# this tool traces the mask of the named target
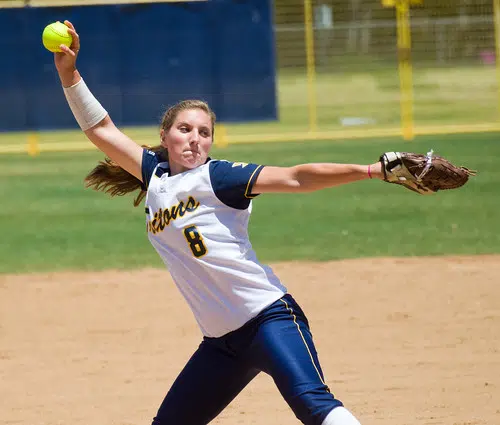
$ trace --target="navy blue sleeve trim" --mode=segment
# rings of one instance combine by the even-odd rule
[[[153,152],[146,149],[143,149],[141,169],[142,179],[142,183],[141,188],[146,191],[150,181],[154,170],[159,162],[157,155]]]
[[[252,194],[252,188],[260,171],[263,167],[261,165],[224,161],[225,160],[210,161],[210,178],[213,191],[219,200],[228,206],[237,209],[247,209],[251,201],[257,194]]]
[[[258,193],[253,195],[252,191],[253,185],[254,185],[256,181],[258,176],[264,167],[265,166],[259,165],[253,172],[247,184],[247,186],[244,194],[246,198],[251,199],[252,199],[259,195]]]

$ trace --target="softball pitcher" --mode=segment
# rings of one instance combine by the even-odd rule
[[[331,163],[298,165],[291,167],[274,167],[212,159],[209,154],[213,141],[215,116],[206,103],[195,100],[183,101],[168,109],[161,124],[160,145],[150,149],[140,147],[117,128],[103,107],[92,94],[76,69],[76,57],[81,45],[72,23],[66,22],[74,39],[71,47],[61,46],[62,53],[55,53],[55,62],[69,106],[85,135],[109,158],[97,166],[86,178],[87,186],[113,194],[122,194],[138,190],[135,206],[145,198],[145,221],[149,240],[163,260],[178,288],[191,308],[203,335],[201,343],[167,393],[153,420],[153,425],[204,425],[213,420],[255,376],[262,372],[269,374],[283,397],[301,422],[310,425],[359,425],[358,421],[329,390],[322,371],[305,314],[271,269],[258,261],[248,237],[248,225],[253,199],[260,194],[284,192],[307,192],[365,179],[383,177],[380,162],[370,165],[337,164]]]

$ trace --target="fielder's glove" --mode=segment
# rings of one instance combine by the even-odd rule
[[[449,161],[441,157],[433,155],[432,149],[427,155],[413,153],[399,152],[388,152],[383,154],[380,158],[384,175],[384,180],[387,182],[401,185],[411,190],[421,194],[430,194],[438,191],[438,190],[453,189],[460,187],[466,183],[470,176],[474,176],[476,172],[463,167],[456,166]]]

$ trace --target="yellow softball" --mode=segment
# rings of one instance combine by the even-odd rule
[[[46,26],[43,31],[42,36],[42,40],[44,47],[48,50],[52,52],[61,52],[60,46],[61,44],[65,45],[69,47],[72,42],[72,36],[68,32],[68,27],[63,23],[57,21]]]

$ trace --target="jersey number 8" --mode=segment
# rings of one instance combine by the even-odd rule
[[[207,250],[202,237],[198,230],[196,226],[189,226],[184,229],[184,235],[194,256],[198,258],[201,257],[207,253]]]

